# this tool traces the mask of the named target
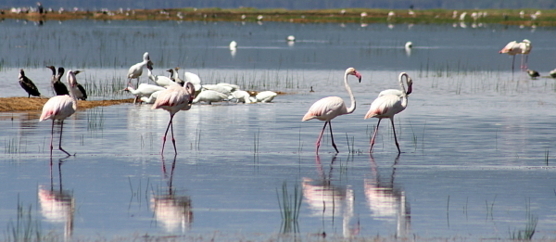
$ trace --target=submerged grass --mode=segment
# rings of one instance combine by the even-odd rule
[[[7,226],[5,233],[5,241],[9,242],[30,241],[39,241],[48,240],[43,237],[39,219],[36,219],[32,211],[32,206],[25,207],[18,202],[17,209],[17,215],[15,221],[10,221]]]
[[[302,197],[301,191],[298,185],[294,186],[293,194],[288,193],[288,189],[287,182],[283,182],[281,190],[281,194],[276,188],[277,197],[281,215],[282,221],[280,232],[284,234],[291,233],[299,233],[299,227],[298,220],[301,207]]]
[[[538,216],[534,215],[531,214],[530,200],[529,200],[526,205],[526,213],[527,221],[524,229],[514,229],[514,230],[510,232],[510,239],[515,240],[523,241],[524,240],[532,240],[533,237],[536,231],[536,227],[538,223]]]

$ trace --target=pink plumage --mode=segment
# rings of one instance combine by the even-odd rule
[[[355,70],[355,68],[351,67],[346,69],[344,77],[344,84],[347,91],[350,97],[351,102],[351,106],[347,108],[343,99],[339,97],[335,96],[326,97],[319,100],[312,105],[302,119],[302,121],[307,121],[313,119],[317,119],[325,122],[323,127],[320,133],[316,143],[316,150],[317,154],[320,147],[320,143],[322,138],[323,133],[327,125],[329,125],[331,136],[332,144],[337,153],[339,152],[334,141],[332,129],[331,124],[331,120],[338,116],[351,113],[355,110],[356,106],[355,98],[354,98],[346,78],[350,75],[355,75],[358,79],[360,83],[361,79],[361,74]]]
[[[394,90],[390,89],[381,92],[379,96],[372,102],[369,110],[366,114],[364,118],[366,119],[371,118],[377,118],[380,120],[378,122],[371,140],[370,149],[371,153],[375,142],[376,135],[378,132],[378,128],[383,117],[384,118],[390,118],[392,126],[396,145],[399,153],[401,152],[399,146],[396,135],[393,117],[395,114],[399,113],[404,110],[407,106],[408,102],[408,96],[412,91],[412,80],[407,73],[403,72],[399,74],[399,82],[402,90]],[[407,92],[403,83],[403,77],[406,77],[406,83],[408,87]]]
[[[48,119],[52,119],[51,139],[50,146],[51,156],[53,149],[54,123],[55,120],[60,120],[61,127],[59,145],[59,149],[65,153],[69,156],[70,154],[62,148],[61,143],[62,139],[63,125],[65,119],[75,113],[77,109],[77,100],[75,99],[75,95],[74,90],[70,87],[70,95],[63,95],[55,96],[51,98],[44,104],[41,115],[38,121],[43,121]],[[67,76],[67,81],[69,86],[75,85],[76,81],[74,72],[70,70]]]
[[[160,93],[152,107],[152,109],[164,109],[170,113],[170,119],[165,133],[163,137],[163,143],[161,153],[163,155],[167,134],[170,128],[172,129],[172,141],[176,155],[177,153],[177,149],[175,144],[175,140],[173,130],[173,117],[178,111],[183,110],[189,110],[191,107],[191,103],[195,96],[195,88],[191,82],[186,82],[183,87],[179,85],[171,85],[165,90]]]

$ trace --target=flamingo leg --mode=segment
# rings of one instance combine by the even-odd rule
[[[512,74],[514,71],[514,67],[515,59],[515,55],[513,55],[512,58]]]
[[[62,140],[63,128],[64,120],[61,120],[60,136],[59,141],[59,149],[65,153],[66,153],[67,156],[71,156],[71,154],[67,152],[67,151],[62,148]]]
[[[55,122],[54,118],[52,121],[51,132],[50,150],[50,154],[52,158],[53,148],[53,144],[54,128],[54,120]]]
[[[332,144],[337,154],[338,152],[339,154],[339,152],[336,145],[334,141],[333,133],[331,125],[331,123],[329,120],[329,129],[330,131]]]
[[[326,121],[324,124],[324,125],[318,137],[316,144],[316,153],[318,154],[319,149],[321,144],[321,140],[325,129],[329,121]]]
[[[375,143],[375,139],[378,132],[378,130],[380,123],[382,119],[380,117],[377,124],[377,126],[375,128],[372,138],[370,142],[370,153],[372,153],[372,150]]]
[[[395,143],[397,147],[398,153],[399,154],[401,153],[398,141],[397,140],[396,132],[394,124],[394,120],[392,116],[390,119],[391,121],[393,132],[395,140]]]
[[[176,145],[174,134],[173,125],[173,121],[171,125],[170,129],[171,127],[172,141],[175,153],[176,154],[177,154],[177,150]]]
[[[162,147],[161,154],[163,154],[166,140],[167,136],[167,134],[171,126],[172,126],[173,114],[172,115],[171,113],[170,118],[167,128],[163,137],[163,143]]]

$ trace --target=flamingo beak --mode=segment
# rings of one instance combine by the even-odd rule
[[[361,82],[362,76],[359,72],[355,72],[354,76],[355,75],[358,79],[360,84]]]

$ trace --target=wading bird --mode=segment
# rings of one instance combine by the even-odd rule
[[[63,67],[59,67],[58,70],[58,74],[56,74],[56,70],[54,66],[45,66],[48,68],[52,71],[51,84],[52,87],[56,95],[69,95],[68,89],[64,83],[60,81],[65,71]]]
[[[314,103],[309,109],[302,119],[302,121],[307,121],[313,119],[317,119],[325,122],[323,127],[318,137],[316,144],[316,151],[317,155],[320,147],[322,136],[327,125],[329,125],[329,128],[331,136],[332,145],[337,153],[339,152],[334,141],[332,129],[331,124],[331,120],[338,116],[352,113],[356,108],[356,102],[348,83],[348,76],[353,75],[358,78],[359,82],[361,82],[361,75],[355,68],[351,67],[346,69],[344,77],[344,84],[347,91],[350,97],[351,103],[350,107],[347,108],[343,99],[337,96],[331,96],[323,98]]]
[[[170,85],[167,89],[160,92],[155,102],[151,108],[154,109],[162,108],[170,113],[170,119],[167,128],[163,137],[163,141],[161,153],[163,156],[164,148],[168,131],[171,129],[172,138],[172,142],[174,147],[175,154],[177,154],[177,149],[176,147],[173,129],[173,118],[176,113],[181,110],[185,110],[186,111],[190,109],[192,100],[195,98],[195,91],[194,86],[189,82],[185,82],[184,87],[177,85]]]
[[[145,52],[143,56],[143,61],[138,63],[137,63],[129,68],[127,76],[128,78],[128,86],[130,85],[131,81],[131,79],[137,79],[137,82],[136,87],[138,86],[139,82],[139,77],[142,75],[143,69],[148,63],[152,64],[148,52]]]
[[[394,123],[394,115],[402,111],[407,107],[408,101],[408,96],[412,91],[412,80],[406,72],[401,72],[398,79],[402,90],[391,89],[385,90],[381,92],[377,98],[373,101],[369,110],[365,116],[364,119],[373,118],[377,118],[379,119],[371,140],[370,145],[370,151],[371,153],[375,142],[376,136],[380,123],[383,118],[389,118],[391,122],[392,127],[395,140],[395,143],[397,147],[398,153],[401,153],[397,139],[396,134]],[[407,91],[403,82],[403,77],[405,77],[407,87]]]
[[[70,87],[70,95],[60,95],[52,97],[44,104],[41,115],[39,121],[43,121],[48,119],[52,119],[51,135],[50,148],[50,154],[52,155],[53,148],[54,126],[55,120],[60,120],[60,126],[59,149],[69,156],[71,155],[61,147],[64,120],[75,112],[77,108],[77,101],[75,97],[74,91],[71,87],[76,85],[76,81],[75,74],[71,70],[68,72],[67,79],[68,84]]]
[[[513,41],[509,42],[506,46],[499,51],[500,54],[504,54],[504,53],[512,56],[512,73],[514,70],[515,55],[520,54],[522,54],[521,61],[521,69],[523,70],[527,69],[528,56],[532,49],[532,46],[531,41],[527,40],[529,39],[525,39],[521,42]],[[525,55],[525,62],[524,60],[524,56],[522,55]]]
[[[526,71],[529,76],[533,79],[535,79],[540,76],[539,72],[534,70],[528,69],[526,70],[528,71]]]
[[[79,83],[78,84],[76,77],[75,80],[75,85],[69,88],[73,88],[75,97],[78,100],[86,100],[87,98],[87,93],[84,87]],[[73,71],[73,72],[75,76],[76,75],[80,73],[82,71],[78,70]]]
[[[22,88],[28,93],[28,98],[30,98],[30,96],[39,96],[41,95],[36,86],[28,77],[26,77],[23,69],[20,69],[19,76],[19,83]]]
[[[176,83],[170,78],[165,76],[153,75],[152,71],[153,69],[152,65],[148,63],[147,68],[148,74],[148,78],[159,86],[167,88],[172,85],[174,85],[181,86]]]

